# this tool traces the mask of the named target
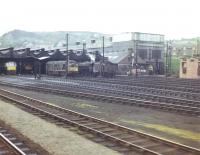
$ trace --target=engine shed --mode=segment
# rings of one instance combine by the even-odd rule
[[[47,62],[52,61],[66,61],[66,50],[61,51],[60,49],[50,50],[45,50],[44,48],[38,49],[32,49],[28,48],[20,49],[15,49],[11,47],[11,48],[0,49],[0,74],[45,74],[47,73],[46,68],[47,70],[46,66]],[[69,60],[71,61],[75,61],[79,63],[83,62],[87,62],[91,61],[90,57],[85,53],[84,52],[77,54],[72,50],[69,50]]]

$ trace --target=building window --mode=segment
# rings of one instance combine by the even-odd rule
[[[138,50],[139,54],[139,57],[142,59],[146,59],[147,57],[147,50]]]
[[[198,66],[197,73],[199,77],[200,75],[200,62],[198,62]]]
[[[161,50],[152,50],[152,59],[161,59]]]
[[[182,73],[184,74],[188,73],[187,72],[186,62],[182,62]]]

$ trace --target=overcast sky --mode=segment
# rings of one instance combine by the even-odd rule
[[[91,31],[107,33],[136,32],[143,32],[164,34],[168,38],[172,39],[177,38],[195,37],[200,36],[200,0],[0,0],[0,35],[8,31],[15,29],[20,29],[30,31]]]

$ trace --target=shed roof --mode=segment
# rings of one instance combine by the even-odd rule
[[[124,51],[122,52],[118,52],[106,53],[106,55],[104,56],[108,57],[109,61],[113,63],[119,63],[130,54],[129,53],[128,51]]]

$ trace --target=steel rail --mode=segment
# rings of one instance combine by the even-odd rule
[[[26,155],[24,152],[13,143],[1,133],[0,134],[0,141],[1,141],[6,145],[4,146],[8,146],[7,147],[6,151],[9,151],[9,154],[15,153],[13,154],[18,155]]]
[[[164,154],[166,155],[170,154],[174,151],[178,154],[188,154],[195,155],[200,153],[200,150],[195,148],[184,145],[170,141],[157,137],[141,132],[125,127],[112,123],[99,119],[86,115],[70,110],[66,109],[38,100],[5,90],[0,90],[1,97],[12,101],[35,112],[38,112],[40,116],[42,115],[46,117],[50,117],[55,119],[60,122],[66,123],[79,128],[80,130],[84,130],[86,132],[92,133],[96,135],[106,139],[114,143],[115,144],[122,146],[129,149],[130,150],[138,151],[144,154],[160,155]],[[139,140],[133,141],[129,141],[119,137],[119,133],[117,134],[116,135],[117,131],[120,131],[122,135],[137,136],[144,140],[149,140],[149,142],[151,142],[146,145],[150,147],[141,146],[136,142]],[[108,127],[113,129],[111,133],[106,132],[101,129],[103,128],[98,128],[97,125],[106,125],[107,129]],[[160,145],[165,148],[155,151],[156,149],[152,146],[156,146],[154,145]],[[76,120],[72,119],[69,118],[69,115],[77,116]],[[67,113],[68,119],[65,115],[65,117],[60,115],[64,113]],[[95,123],[96,127],[91,127],[91,122]],[[156,144],[152,145],[155,141]],[[85,123],[80,123],[81,121]],[[84,118],[85,122],[83,120]],[[90,123],[89,125],[87,124]]]
[[[112,96],[96,94],[92,93],[81,92],[69,90],[65,90],[55,89],[43,87],[34,86],[30,86],[19,84],[12,84],[4,82],[1,82],[0,84],[3,85],[21,88],[24,89],[33,90],[38,91],[51,93],[64,95],[72,97],[78,97],[86,99],[91,99],[99,101],[104,101],[130,105],[134,105],[144,107],[161,109],[161,110],[173,112],[177,112],[181,114],[188,114],[198,116],[200,115],[200,108],[196,107],[185,106],[181,105],[169,104],[157,102],[141,100],[137,99],[133,99],[121,97]]]
[[[148,83],[129,81],[117,80],[99,79],[93,80],[96,82],[100,82],[111,83],[124,85],[139,86],[144,87],[155,88],[162,89],[173,90],[185,92],[185,91],[187,92],[191,92],[200,93],[200,88],[198,89],[192,88],[186,87],[188,86],[182,87],[180,85],[170,86],[168,81],[167,83],[167,81],[162,84],[156,84],[156,80],[154,83],[153,80],[150,84]],[[85,79],[81,79],[84,80],[90,81],[91,80]],[[166,84],[168,85],[165,85]]]
[[[88,84],[91,83],[91,85],[97,85],[101,84],[103,86],[108,86],[116,88],[119,88],[123,90],[136,91],[149,92],[153,93],[154,91],[154,94],[161,94],[167,96],[171,96],[171,95],[184,97],[185,96],[187,98],[193,98],[197,99],[196,98],[200,99],[199,94],[200,93],[195,93],[179,91],[175,90],[170,90],[155,88],[151,88],[140,86],[127,85],[123,85],[111,83],[103,83],[103,80],[102,83],[94,81],[90,81],[86,80],[84,82],[84,78],[83,80],[75,80],[67,79],[67,81],[65,80],[59,79],[55,79],[59,81],[65,82],[65,83],[69,81],[76,82],[78,81],[83,83],[83,82]],[[49,78],[45,78],[50,81],[51,79]]]
[[[132,91],[146,93],[150,93],[156,95],[166,96],[171,97],[171,96],[174,97],[185,98],[189,100],[200,100],[199,93],[184,92],[180,91],[170,90],[154,88],[143,87],[139,86],[134,86],[124,85],[116,84],[106,83],[102,83],[90,81],[86,81],[74,80],[68,79],[66,80],[55,78],[57,82],[59,81],[64,83],[73,82],[79,82],[82,86],[82,84],[84,85],[86,84],[92,86],[100,86],[118,89],[119,90]],[[22,77],[18,77],[16,78],[22,80],[26,79],[25,80],[33,81],[33,79],[29,79]],[[51,78],[45,78],[42,81],[54,81],[55,83],[55,80]],[[42,83],[41,82],[41,80],[37,80],[38,83]],[[57,84],[59,84],[58,82]]]
[[[133,78],[116,78],[108,79],[106,80],[115,81],[119,81],[134,82],[154,82],[162,84],[165,82],[168,82],[172,84],[179,84],[189,86],[191,85],[192,87],[193,85],[198,87],[199,85],[200,87],[200,82],[197,80],[194,81],[190,79],[191,80],[184,80],[183,82],[183,79],[174,79],[174,80],[167,78],[168,79],[164,78],[160,79],[159,78],[155,78],[147,77],[149,78],[145,77],[147,78],[138,77],[140,78],[135,78],[131,77]],[[75,77],[75,79],[88,79],[92,81],[99,80],[97,79],[101,80],[104,78],[90,78],[78,77],[80,78]],[[104,79],[106,79],[105,77]]]
[[[144,94],[152,98],[148,95],[152,95],[154,97],[163,98],[170,99],[168,98],[173,98],[175,102],[178,100],[184,102],[184,100],[188,102],[192,102],[190,101],[196,102],[196,100],[200,100],[199,93],[191,93],[187,92],[172,91],[160,89],[151,88],[134,86],[124,86],[115,84],[99,83],[85,81],[73,80],[67,79],[67,81],[65,80],[59,79],[53,80],[49,79],[45,79],[43,80],[37,80],[37,83],[50,83],[51,80],[53,85],[54,82],[56,86],[57,85],[60,86],[64,85],[68,85],[69,87],[70,83],[69,82],[75,83],[73,82],[79,83],[80,87],[85,87],[89,88],[89,86],[93,87],[98,87],[102,89],[118,89],[114,91],[116,92],[117,91],[125,92],[125,91],[130,94],[131,93],[135,94],[136,96],[136,93],[140,94]],[[23,79],[24,81],[24,79],[28,81],[35,81],[33,80],[22,77],[17,78],[21,80]],[[77,85],[73,87],[78,87],[78,85]],[[60,82],[62,83],[57,83]]]
[[[111,95],[119,95],[123,97],[128,97],[132,98],[133,97],[146,100],[148,101],[149,100],[162,102],[166,103],[170,103],[175,104],[184,105],[196,107],[200,107],[200,101],[191,100],[187,99],[184,99],[173,97],[162,96],[150,94],[144,93],[142,93],[124,90],[118,90],[111,88],[112,89],[104,88],[103,88],[99,86],[89,86],[81,85],[76,85],[65,83],[50,83],[47,81],[42,81],[44,82],[39,81],[39,83],[48,84],[46,85],[51,84],[49,85],[53,86],[58,89],[62,88],[63,89],[69,89],[69,87],[73,89],[74,88],[78,88],[78,91],[82,91],[86,90],[92,92],[103,93],[103,95],[105,95],[109,93]]]

